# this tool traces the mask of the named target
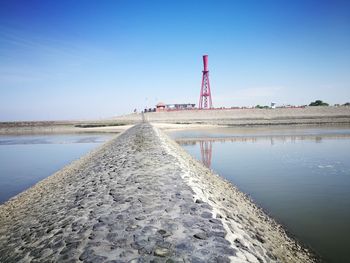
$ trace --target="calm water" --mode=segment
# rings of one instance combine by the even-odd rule
[[[76,134],[74,135],[41,135],[19,136],[0,136],[0,204],[6,201],[10,198],[26,189],[60,169],[71,162],[77,159],[113,136],[112,134]]]
[[[179,132],[170,135],[175,138],[182,139],[179,142],[188,152],[221,175],[230,180],[244,192],[249,194],[253,199],[257,203],[281,223],[286,226],[289,231],[305,244],[310,246],[328,262],[350,262],[349,250],[350,246],[350,129],[325,128],[315,129],[254,129],[233,129]]]

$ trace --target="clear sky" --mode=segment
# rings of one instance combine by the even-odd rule
[[[350,102],[350,1],[313,1],[309,0],[241,1],[165,1],[105,1],[1,0],[0,10],[0,120],[86,119],[110,117],[153,106],[159,101],[167,103],[198,103],[200,89],[203,54],[208,54],[213,101],[214,107],[264,105],[271,103],[302,105],[319,98],[332,104]]]

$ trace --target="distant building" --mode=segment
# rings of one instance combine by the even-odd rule
[[[187,104],[168,104],[166,105],[167,109],[183,110],[189,109],[193,109],[195,108],[195,104],[185,103]]]
[[[164,111],[166,109],[166,105],[164,103],[160,102],[156,105],[156,112]]]
[[[155,112],[156,110],[156,108],[147,108],[149,109],[145,108],[143,112],[147,113],[148,112]]]
[[[275,102],[271,102],[271,108],[274,109],[276,108],[276,103]]]
[[[183,104],[165,104],[161,102],[159,102],[156,106],[156,111],[159,112],[165,111],[178,110],[188,110],[195,109],[195,106],[196,104],[187,103]]]

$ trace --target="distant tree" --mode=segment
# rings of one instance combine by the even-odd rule
[[[310,103],[309,106],[329,106],[329,104],[325,102],[324,102],[321,100],[317,100],[315,101]]]
[[[344,103],[343,106],[350,106],[350,102],[346,102],[348,103]]]

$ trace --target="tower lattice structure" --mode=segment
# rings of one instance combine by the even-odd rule
[[[208,55],[203,55],[203,60],[204,68],[202,78],[202,82],[200,95],[199,104],[199,109],[210,109],[214,106],[212,106],[212,101],[210,85],[209,77],[208,62]]]

